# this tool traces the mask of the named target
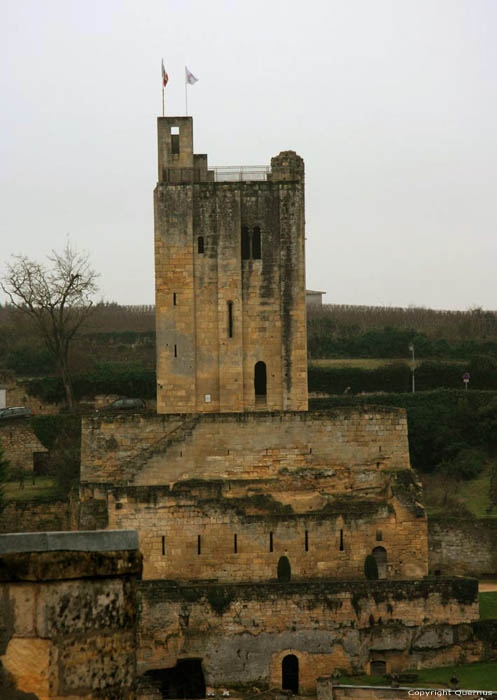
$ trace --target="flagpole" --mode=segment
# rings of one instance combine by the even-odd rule
[[[187,86],[186,73],[185,76],[185,116],[188,116],[188,111],[187,94]]]
[[[164,109],[164,81],[162,81],[162,114],[163,118],[165,116]]]

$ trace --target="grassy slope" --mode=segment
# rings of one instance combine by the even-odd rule
[[[480,615],[480,619],[497,619],[497,591],[492,592],[487,592],[479,593]]]
[[[440,516],[447,513],[447,508],[444,504],[445,493],[449,493],[452,511],[456,508],[455,512],[451,512],[450,515],[457,514],[456,500],[476,518],[497,518],[497,507],[491,508],[490,493],[490,478],[491,464],[476,478],[468,481],[453,479],[445,475],[418,473],[423,484],[425,497],[425,504],[428,516]]]
[[[53,477],[43,476],[37,476],[34,485],[30,477],[25,477],[24,482],[24,488],[19,488],[19,480],[7,482],[5,486],[5,500],[8,501],[12,500],[18,502],[33,501],[46,502],[52,500],[57,500],[60,496],[57,490],[57,486]]]
[[[460,689],[497,690],[497,662],[493,663],[479,663],[430,669],[416,670],[410,671],[418,676],[416,681],[409,683],[402,683],[403,686],[412,687],[419,687],[426,683],[433,687],[448,688],[450,679],[454,673],[459,680]],[[365,675],[346,677],[340,677],[340,683],[344,684],[348,683],[358,685],[362,684],[379,685],[389,685],[384,677],[372,677]]]

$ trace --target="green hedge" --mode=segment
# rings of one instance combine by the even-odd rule
[[[310,364],[308,371],[308,387],[310,392],[321,392],[333,394],[342,394],[348,390],[352,394],[364,392],[396,392],[403,393],[411,390],[412,382],[412,373],[410,367],[403,363],[392,363],[375,369],[322,367]],[[423,362],[416,368],[415,375],[416,391],[427,391],[444,388],[449,389],[463,388],[463,372],[470,371],[470,389],[497,390],[497,364],[491,358],[477,357],[465,366],[439,362]]]
[[[417,358],[440,358],[458,360],[465,360],[477,354],[491,356],[497,359],[497,345],[496,341],[479,342],[474,340],[450,341],[443,339],[430,339],[423,333],[415,330],[391,327],[378,328],[362,333],[357,326],[338,324],[330,317],[308,318],[307,329],[308,350],[310,358],[403,358],[410,357],[409,344],[414,343]]]
[[[81,400],[85,398],[92,398],[98,394],[115,394],[132,397],[137,397],[147,399],[155,398],[156,392],[156,374],[154,370],[148,370],[140,368],[125,368],[120,370],[103,368],[90,373],[78,374],[73,377],[73,385],[74,395],[77,400]],[[30,395],[35,396],[48,403],[56,403],[65,401],[65,394],[62,382],[59,377],[45,377],[26,381],[24,385]]]

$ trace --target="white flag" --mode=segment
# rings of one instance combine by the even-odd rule
[[[191,85],[195,84],[198,80],[188,69],[185,65],[185,79],[186,83]]]

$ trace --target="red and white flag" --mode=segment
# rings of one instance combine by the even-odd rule
[[[163,59],[162,60],[161,64],[162,76],[162,83],[163,87],[166,87],[168,80],[168,75],[165,69]]]
[[[192,85],[198,81],[198,77],[197,79],[189,70],[185,65],[185,79],[186,83]]]

